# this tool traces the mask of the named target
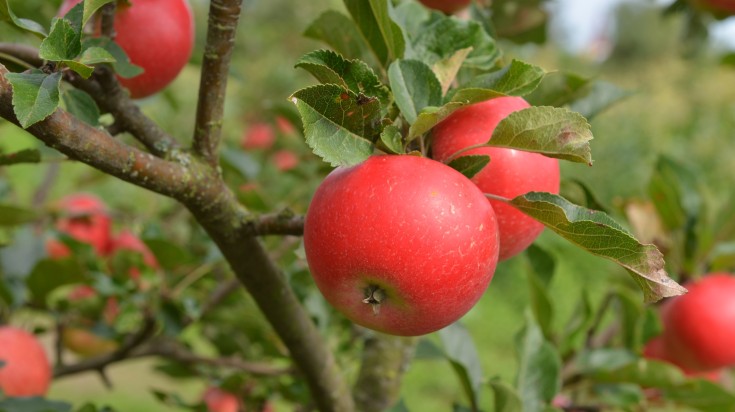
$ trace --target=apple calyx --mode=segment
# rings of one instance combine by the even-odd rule
[[[379,315],[381,302],[386,298],[385,290],[376,285],[369,285],[365,290],[365,298],[361,302],[372,305],[373,312],[375,316]]]

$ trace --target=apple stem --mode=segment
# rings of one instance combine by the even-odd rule
[[[362,300],[363,303],[370,304],[372,305],[374,315],[378,315],[380,311],[380,307],[381,303],[386,297],[385,291],[381,288],[375,285],[369,285],[365,290],[365,299]]]

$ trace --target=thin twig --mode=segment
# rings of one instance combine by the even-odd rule
[[[193,140],[193,149],[208,163],[214,167],[218,167],[218,148],[221,138],[221,132],[228,73],[241,8],[242,0],[212,0],[210,4],[207,38],[202,66],[196,118]]]
[[[277,213],[266,214],[256,217],[247,220],[244,230],[248,230],[251,235],[257,236],[276,235],[288,235],[299,236],[303,235],[304,220],[304,216],[298,215],[294,215],[289,211],[285,211]]]

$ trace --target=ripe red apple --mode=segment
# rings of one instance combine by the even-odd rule
[[[9,326],[2,326],[0,330],[0,359],[4,364],[0,369],[0,389],[7,396],[17,397],[44,396],[49,388],[52,375],[51,366],[44,349],[34,335],[20,329]]]
[[[268,149],[275,143],[275,134],[271,125],[267,123],[257,122],[250,125],[245,131],[242,137],[241,144],[244,149]]]
[[[684,367],[673,357],[667,352],[666,345],[662,336],[660,335],[648,341],[644,347],[643,354],[645,358],[663,361],[679,367],[686,376],[705,379],[715,382],[719,382],[722,374],[722,370],[718,369],[707,371],[693,371]]]
[[[240,411],[240,400],[233,394],[216,387],[209,387],[205,392],[202,399],[207,407],[207,412],[236,412]]]
[[[474,184],[454,169],[430,159],[408,155],[373,156],[357,166],[336,169],[324,180],[314,195],[305,218],[304,241],[306,256],[314,280],[327,300],[353,322],[389,334],[409,336],[426,334],[442,328],[459,319],[473,306],[487,288],[496,267],[498,248],[497,225],[492,208]]]
[[[447,14],[452,14],[466,7],[470,4],[471,0],[418,0],[427,7],[433,9],[441,11]]]
[[[558,160],[540,154],[505,148],[483,147],[465,151],[461,155],[489,155],[491,159],[489,164],[472,178],[482,192],[510,198],[533,191],[559,193],[560,175]],[[432,144],[433,158],[446,163],[460,150],[487,142],[498,124],[511,113],[529,107],[528,103],[520,97],[500,97],[468,106],[455,112],[435,127],[432,132]],[[506,260],[526,249],[545,228],[542,224],[512,207],[498,200],[490,200],[498,221],[500,241],[499,260]]]
[[[293,152],[289,150],[279,150],[272,155],[272,160],[277,169],[284,172],[290,170],[294,169],[299,163],[299,159],[297,155]]]
[[[696,7],[713,12],[717,17],[726,17],[730,16],[735,15],[735,0],[693,0],[693,3]]]
[[[143,68],[144,73],[128,79],[117,77],[121,84],[129,90],[132,98],[142,98],[157,93],[173,81],[187,63],[191,55],[194,41],[194,22],[191,8],[187,0],[125,0],[117,3],[114,27],[116,33],[115,42],[126,52],[131,62]],[[60,9],[58,15],[63,15],[82,0],[65,0]]]
[[[707,371],[735,365],[735,277],[726,273],[713,273],[685,285],[689,292],[682,296],[671,298],[662,306],[661,315],[664,330],[662,336],[666,352],[684,368],[693,371]]]
[[[111,249],[111,254],[120,251],[127,251],[140,253],[145,265],[153,269],[157,269],[159,266],[154,254],[152,252],[144,242],[134,234],[128,230],[123,230],[112,240]]]
[[[60,201],[57,206],[63,214],[57,221],[57,230],[67,234],[78,241],[90,244],[101,257],[109,254],[111,243],[111,219],[107,213],[105,204],[94,195],[83,193],[68,195]],[[71,253],[65,245],[59,242],[50,241],[47,247],[49,255],[53,258],[67,256]]]

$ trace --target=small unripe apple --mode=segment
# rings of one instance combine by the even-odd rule
[[[267,123],[257,122],[250,125],[243,134],[241,142],[241,146],[245,149],[269,149],[275,143],[275,133],[272,126]]]
[[[447,14],[452,14],[460,10],[466,8],[470,4],[471,0],[418,0],[427,7],[433,9],[443,12]]]
[[[7,396],[17,397],[44,396],[49,388],[52,375],[51,367],[44,349],[34,335],[20,329],[9,326],[2,326],[0,330],[0,362],[5,363],[0,368],[0,389]]]
[[[533,191],[548,192],[558,194],[560,182],[560,173],[558,160],[534,153],[512,149],[491,147],[482,147],[465,151],[460,155],[488,155],[491,159],[489,164],[472,178],[482,192],[507,198],[511,198]],[[432,157],[446,163],[458,152],[469,147],[486,143],[501,120],[513,112],[531,107],[526,101],[519,97],[500,97],[465,107],[455,112],[435,127],[432,132]],[[544,230],[544,225],[501,201],[489,200],[494,209],[498,221],[500,241],[500,260],[506,260],[525,250],[540,234]]]
[[[357,324],[389,334],[410,336],[430,333],[453,323],[470,310],[487,288],[496,267],[498,248],[497,225],[494,212],[484,196],[470,180],[450,167],[430,159],[411,155],[373,156],[356,166],[337,168],[324,180],[315,193],[305,218],[304,241],[306,256],[313,278],[328,302]]]
[[[117,2],[114,26],[116,35],[114,40],[127,54],[131,62],[143,68],[143,74],[130,78],[117,77],[121,84],[129,90],[132,98],[143,98],[159,92],[174,80],[187,63],[192,53],[194,41],[194,21],[191,8],[187,0],[127,0]],[[58,14],[62,16],[82,0],[64,0]]]
[[[707,371],[735,365],[735,277],[726,273],[713,273],[685,285],[688,290],[687,294],[669,299],[662,308],[661,315],[664,330],[662,336],[666,352],[684,368],[693,371]]]
[[[104,203],[94,195],[83,193],[68,195],[58,203],[57,208],[61,210],[62,215],[57,222],[57,230],[66,234],[78,241],[90,244],[100,256],[105,256],[110,252],[111,240],[111,219],[108,214]],[[65,245],[51,241],[50,246],[47,242],[48,253],[52,257],[65,257],[71,253]]]
[[[240,411],[240,400],[233,394],[216,387],[209,387],[205,392],[202,399],[207,407],[207,412],[236,412]]]

